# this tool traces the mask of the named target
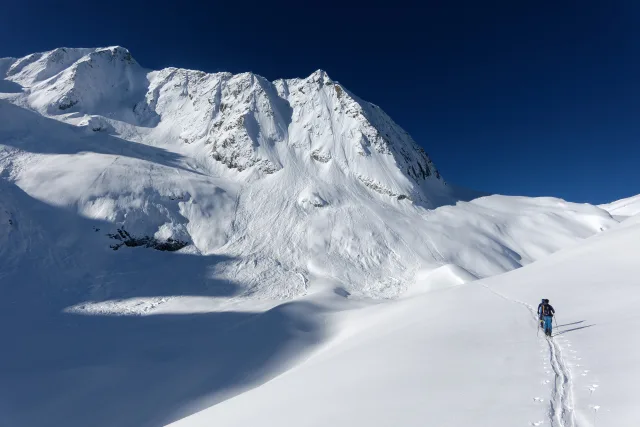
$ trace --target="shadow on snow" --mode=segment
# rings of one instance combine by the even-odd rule
[[[574,325],[579,324],[585,322],[585,320],[581,320],[583,321],[579,321],[565,324],[560,325],[556,325],[556,328],[560,328],[561,327]]]
[[[120,298],[172,295],[232,296],[242,291],[239,283],[217,280],[211,272],[217,264],[232,258],[223,256],[201,256],[157,251],[145,248],[124,248],[116,252],[108,248],[109,240],[94,228],[106,229],[115,225],[81,217],[69,210],[48,205],[32,198],[12,183],[0,178],[0,211],[10,214],[10,224],[0,223],[0,336],[3,346],[0,356],[0,424],[16,427],[64,426],[71,427],[150,427],[161,426],[219,402],[267,380],[285,370],[292,359],[321,340],[324,332],[315,306],[302,302],[285,303],[265,312],[216,312],[201,314],[130,316],[78,315],[63,312],[64,308],[87,301],[105,301]]]
[[[594,326],[596,325],[594,324],[590,324],[592,325],[587,325],[569,329],[564,330],[553,334],[553,336],[561,335],[566,333],[569,332],[587,328]]]
[[[60,314],[32,324],[16,323],[16,319],[5,319],[3,345],[5,349],[0,356],[0,425],[23,426],[119,426],[126,427],[161,426],[224,400],[248,387],[265,381],[285,369],[290,358],[321,339],[322,330],[313,319],[314,307],[303,303],[287,303],[263,313],[228,312],[191,315],[158,315],[139,317],[84,316]]]

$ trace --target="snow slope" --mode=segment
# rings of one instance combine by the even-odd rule
[[[545,425],[560,426],[636,426],[640,420],[639,393],[636,386],[640,378],[640,347],[634,338],[640,321],[637,311],[640,295],[637,284],[640,274],[635,255],[640,249],[640,217],[634,223],[603,233],[574,248],[560,251],[538,262],[506,274],[453,288],[409,297],[390,303],[343,312],[332,312],[328,317],[339,332],[294,369],[263,385],[170,425],[189,427],[213,425],[237,426],[252,425],[286,426],[351,425],[382,426],[392,425],[485,426]],[[552,339],[536,334],[535,307],[544,296],[556,307],[558,327]]]
[[[613,215],[625,217],[628,216],[632,216],[640,213],[640,195],[636,195],[631,197],[615,201],[611,203],[598,206],[604,209]]]
[[[0,320],[3,342],[13,351],[0,353],[0,425],[153,426],[165,424],[255,388],[290,369],[305,370],[304,357],[332,357],[329,349],[366,338],[372,324],[407,333],[389,338],[400,342],[423,331],[423,320],[435,313],[465,312],[481,302],[496,300],[476,281],[530,265],[563,248],[575,248],[596,234],[618,227],[618,220],[599,207],[551,198],[512,197],[482,194],[446,183],[425,151],[378,107],[361,99],[319,70],[304,79],[267,80],[254,74],[207,73],[182,69],[146,70],[122,47],[63,49],[0,60]],[[463,318],[424,335],[442,348],[441,361],[452,359],[446,338],[469,322]],[[459,336],[463,343],[486,332],[466,328]],[[505,303],[505,313],[515,313],[517,308]],[[448,377],[433,377],[443,388]],[[457,357],[466,358],[470,349],[465,346]],[[427,299],[433,310],[422,312]]]

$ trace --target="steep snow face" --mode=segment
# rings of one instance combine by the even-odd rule
[[[44,113],[52,115],[72,112],[95,113],[117,115],[123,104],[128,104],[145,93],[147,88],[146,73],[137,63],[126,49],[119,47],[110,47],[101,49],[71,49],[61,48],[47,53],[30,55],[14,62],[7,72],[7,79],[25,87],[28,94],[28,102],[30,106]]]
[[[71,66],[86,55],[93,53],[94,49],[71,48],[59,48],[48,52],[32,54],[15,61],[12,65],[6,72],[8,79],[26,87],[30,87],[36,84],[56,75]]]
[[[290,127],[290,145],[301,149],[317,163],[336,163],[344,172],[349,174],[374,191],[399,199],[412,198],[428,203],[428,195],[420,190],[426,180],[438,181],[442,178],[428,156],[415,142],[378,107],[357,98],[339,84],[333,81],[322,71],[317,71],[306,79],[281,80],[274,82],[279,94],[288,101],[292,109],[292,123]]]
[[[297,163],[306,172],[332,170],[352,177],[376,192],[399,199],[413,198],[432,207],[437,206],[422,185],[427,181],[433,181],[436,188],[443,185],[440,175],[426,153],[408,135],[377,107],[356,98],[320,70],[306,79],[280,80],[272,84],[261,77],[248,73],[234,76],[228,73],[208,74],[195,71],[176,69],[166,69],[152,75],[146,103],[162,117],[159,128],[186,143],[201,142],[209,147],[213,158],[229,168],[241,172],[253,167],[266,174],[272,174],[289,164]],[[308,164],[312,162],[316,165],[310,170]],[[435,193],[444,191],[434,188]]]
[[[282,168],[282,160],[276,150],[287,143],[287,126],[290,114],[285,101],[279,98],[270,83],[261,77],[248,73],[233,75],[228,73],[208,74],[196,71],[169,68],[150,75],[150,86],[145,98],[150,109],[162,117],[156,133],[166,132],[163,137],[176,138],[184,144],[200,143],[205,145],[211,157],[232,171],[241,172],[252,168],[269,175]]]

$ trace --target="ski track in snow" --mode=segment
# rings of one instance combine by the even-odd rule
[[[553,337],[548,338],[544,337],[548,344],[549,358],[555,377],[554,385],[551,391],[551,397],[549,401],[549,422],[552,427],[577,427],[574,415],[574,406],[572,388],[573,384],[570,369],[564,360],[563,355],[562,348],[559,344]],[[483,284],[485,288],[497,296],[511,302],[517,303],[526,307],[537,327],[537,314],[535,309],[528,303],[515,299],[509,297],[493,289],[487,285]]]

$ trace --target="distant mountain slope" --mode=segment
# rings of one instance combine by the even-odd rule
[[[601,208],[606,210],[613,215],[622,216],[631,216],[635,215],[640,214],[640,194],[638,195],[629,197],[629,198],[622,199],[606,204],[599,205]]]

